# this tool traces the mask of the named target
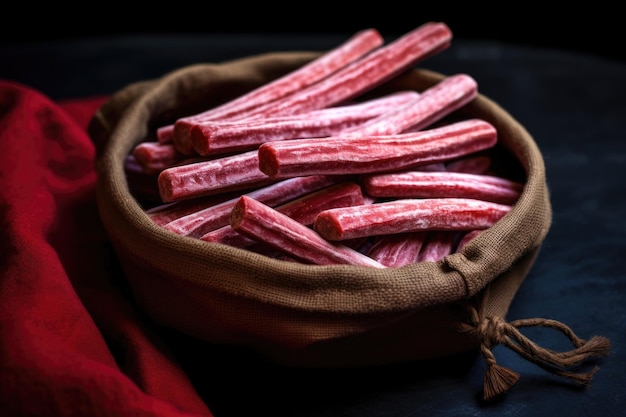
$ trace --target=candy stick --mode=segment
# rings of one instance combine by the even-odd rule
[[[435,230],[427,233],[426,239],[419,252],[417,259],[418,262],[437,261],[453,252],[458,232],[452,231]]]
[[[411,198],[438,198],[447,197],[470,198],[506,204],[512,204],[516,202],[522,191],[524,184],[501,177],[490,175],[443,171],[419,171],[418,170],[387,173],[363,175],[361,181],[367,193],[374,197]]]
[[[301,139],[264,143],[258,148],[259,169],[271,177],[284,177],[300,175],[325,174],[354,174],[395,171],[455,158],[493,147],[497,141],[497,132],[494,126],[484,120],[471,119],[428,130],[393,135],[365,136],[334,136],[325,138]]]
[[[252,109],[290,94],[327,77],[347,65],[382,45],[384,40],[379,32],[374,29],[366,29],[356,33],[346,41],[317,58],[301,67],[217,107],[189,117],[182,118],[175,122],[173,127],[164,127],[157,132],[161,136],[163,141],[167,141],[169,136],[179,151],[185,154],[192,154],[193,150],[190,141],[190,125],[186,121],[196,121],[200,119],[213,120],[231,118],[235,116],[243,117]]]
[[[462,107],[474,99],[478,93],[476,81],[465,73],[446,77],[438,83],[426,90],[418,97],[403,106],[399,106],[390,111],[351,128],[344,129],[343,134],[353,133],[363,135],[385,135],[403,132],[410,128],[413,131],[420,130],[429,126]]]
[[[449,47],[453,35],[446,24],[438,22],[429,22],[424,24],[353,62],[326,78],[278,101],[259,107],[246,116],[269,116],[301,113],[334,105],[362,94],[390,79],[419,62]]]
[[[308,137],[321,137],[335,135],[351,127],[360,125],[373,118],[405,104],[420,96],[416,91],[404,91],[355,104],[326,108],[296,115],[271,117],[248,120],[231,121],[227,120],[200,121],[195,123],[191,131],[191,143],[197,154],[205,156],[232,152],[249,150],[265,142]]]
[[[246,196],[242,196],[235,206],[231,214],[230,223],[235,230],[253,239],[267,244],[286,253],[291,257],[310,263],[321,265],[344,264],[385,268],[382,264],[363,254],[351,248],[340,243],[335,243],[327,241],[310,228],[268,206]]]
[[[158,142],[148,142],[141,142],[134,147],[132,154],[143,168],[146,173],[156,175],[163,170],[183,161],[188,157],[177,152],[172,144],[162,144]]]
[[[164,170],[158,175],[158,187],[163,202],[169,202],[213,194],[267,185],[274,181],[258,169],[258,154],[255,150],[230,156],[178,166],[171,167]]]
[[[399,267],[418,262],[419,254],[428,232],[414,232],[412,233],[401,233],[381,236],[377,236],[375,241],[368,251],[367,255],[388,267]]]
[[[324,188],[318,191],[312,192],[275,207],[275,210],[307,226],[312,225],[318,213],[324,210],[331,208],[341,207],[364,204],[363,194],[359,185],[352,182],[345,182]],[[230,225],[229,225],[210,231],[199,238],[204,241],[222,243],[238,247],[245,247],[250,245],[255,241],[244,236],[233,229]]]
[[[314,223],[314,229],[323,237],[328,240],[335,241],[371,236],[421,231],[440,230],[462,231],[488,228],[510,211],[512,206],[478,200],[458,198],[435,198],[433,199],[404,199],[365,205],[325,210],[318,215]]]
[[[162,224],[165,228],[175,233],[186,236],[199,237],[211,231],[228,225],[228,218],[233,207],[242,194],[237,194],[226,200],[203,206],[199,204],[191,211],[187,211],[188,204],[184,205],[186,211],[174,219],[171,211],[165,213],[172,219]],[[337,183],[341,181],[341,177],[321,176],[308,176],[287,179],[246,193],[246,195],[270,206],[279,205]],[[196,198],[179,202],[184,203],[207,199]],[[164,217],[164,213],[159,213],[158,217],[159,221]],[[153,220],[157,220],[153,214]]]

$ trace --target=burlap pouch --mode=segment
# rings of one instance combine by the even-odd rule
[[[173,122],[177,117],[193,114],[234,97],[294,69],[320,55],[312,52],[269,53],[218,64],[200,64],[182,68],[155,80],[137,82],[116,93],[94,116],[89,131],[97,147],[98,201],[101,217],[140,307],[156,322],[213,343],[245,346],[283,364],[311,367],[355,367],[443,357],[479,348],[487,363],[484,393],[487,399],[507,390],[518,379],[517,373],[497,365],[490,349],[501,343],[547,370],[586,385],[594,372],[575,372],[568,370],[590,356],[607,354],[609,341],[603,338],[580,339],[564,324],[543,318],[506,322],[507,309],[531,268],[551,224],[552,214],[542,155],[530,134],[510,114],[482,94],[463,109],[465,116],[486,119],[498,129],[502,166],[519,170],[526,187],[511,212],[456,253],[440,261],[419,263],[399,268],[382,269],[341,265],[315,266],[277,260],[248,251],[177,235],[154,224],[144,212],[143,202],[129,188],[123,162],[134,146],[154,133],[155,128]],[[557,352],[539,347],[520,333],[518,328],[533,325],[550,326],[567,334],[575,347],[569,352]],[[414,69],[379,87],[370,94],[403,89],[423,90],[441,80],[443,75],[423,69]]]

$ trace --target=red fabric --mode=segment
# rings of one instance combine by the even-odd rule
[[[0,254],[0,416],[200,416],[212,415],[172,356],[133,308],[132,304],[115,282],[123,279],[112,265],[110,250],[98,216],[95,195],[94,147],[85,131],[89,118],[107,97],[98,97],[55,103],[39,92],[22,85],[0,80]]]

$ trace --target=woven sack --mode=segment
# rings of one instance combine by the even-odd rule
[[[158,323],[212,343],[243,346],[281,364],[309,367],[357,367],[445,357],[479,348],[487,364],[484,389],[486,399],[506,391],[518,379],[518,374],[497,364],[491,350],[496,344],[504,345],[551,372],[587,385],[594,371],[578,372],[568,370],[590,356],[607,354],[609,341],[604,338],[579,339],[565,324],[545,319],[532,319],[507,322],[505,318],[511,302],[531,268],[551,224],[552,214],[542,155],[530,134],[507,112],[482,94],[461,110],[463,116],[481,118],[493,124],[498,129],[501,169],[517,170],[525,185],[519,200],[508,214],[461,249],[437,262],[423,262],[398,268],[383,269],[342,265],[317,266],[274,259],[245,250],[177,235],[154,224],[144,211],[149,203],[129,187],[123,161],[136,144],[153,136],[156,128],[226,101],[297,68],[320,55],[314,52],[288,52],[264,54],[217,64],[199,64],[181,68],[158,79],[136,82],[113,95],[94,117],[88,130],[97,148],[97,195],[100,215],[140,308]],[[444,75],[417,67],[370,91],[372,95],[403,89],[422,91],[441,80]],[[532,325],[550,326],[568,335],[575,347],[569,352],[557,352],[537,346],[517,329]]]

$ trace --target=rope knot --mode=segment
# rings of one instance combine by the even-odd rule
[[[476,329],[481,342],[486,348],[490,349],[503,342],[504,329],[507,324],[503,319],[497,316],[493,316],[491,317],[486,317],[479,321]]]

